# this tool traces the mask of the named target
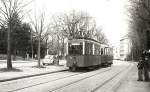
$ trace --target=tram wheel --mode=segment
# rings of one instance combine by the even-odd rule
[[[72,68],[73,73],[74,72],[75,72],[77,68],[74,66]]]
[[[69,69],[70,71],[74,72],[78,69],[74,66],[73,67],[69,67]]]
[[[69,67],[69,71],[72,71],[72,67]]]

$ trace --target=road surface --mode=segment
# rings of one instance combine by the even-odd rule
[[[87,71],[86,70],[74,72],[67,71],[55,73],[39,76],[27,78],[21,79],[5,82],[1,82],[0,85],[0,92],[102,92],[102,90],[105,90],[111,86],[109,82],[126,70],[131,66],[131,64],[127,62],[125,62],[119,61],[121,62],[116,62],[110,67],[104,68],[100,68],[95,70]]]

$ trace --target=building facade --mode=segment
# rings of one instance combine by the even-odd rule
[[[117,45],[113,46],[113,53],[114,59],[119,60],[120,58],[120,48],[119,50],[120,46],[118,43]]]
[[[129,56],[131,52],[131,46],[132,46],[131,42],[129,38],[125,36],[126,37],[123,37],[120,41],[120,60],[129,60]]]

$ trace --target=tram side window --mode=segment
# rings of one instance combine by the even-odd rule
[[[109,55],[111,55],[110,51],[111,51],[110,47],[108,51],[109,53]]]
[[[99,55],[101,55],[101,47],[99,47]]]
[[[95,43],[94,49],[95,47],[94,51],[95,49],[94,54],[95,55],[97,55],[97,45]]]
[[[93,49],[92,51],[93,47],[92,49],[92,43],[85,43],[85,54],[88,55],[92,55],[93,53]]]
[[[103,48],[103,55],[106,55],[106,51],[105,50],[107,49]]]
[[[109,54],[109,49],[108,47],[107,54],[108,56]]]
[[[105,55],[107,55],[107,48],[105,48]]]
[[[95,45],[95,55],[99,55],[99,49],[100,51],[99,45]]]
[[[103,48],[101,48],[101,55],[105,54],[104,53]]]
[[[74,45],[70,43],[69,42],[68,46],[69,44],[68,51],[71,56],[72,54],[75,55],[82,55],[82,44],[78,44]]]
[[[105,48],[105,55],[108,55],[107,48]]]

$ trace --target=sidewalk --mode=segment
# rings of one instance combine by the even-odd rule
[[[119,87],[118,85],[118,88],[113,92],[149,92],[150,90],[150,82],[141,81],[137,81],[138,77],[138,73],[137,75],[138,71],[137,70],[136,63],[133,68],[132,68],[130,72],[128,72],[126,76],[122,82],[121,83]]]
[[[36,67],[35,65],[29,66],[18,67],[16,68],[15,66],[13,70],[9,71],[4,68],[0,68],[0,82],[8,81],[18,79],[29,77],[31,77],[41,75],[52,73],[63,71],[67,70],[68,69],[64,64],[64,62],[61,62],[60,65],[54,65],[44,66],[44,68],[36,68]]]

